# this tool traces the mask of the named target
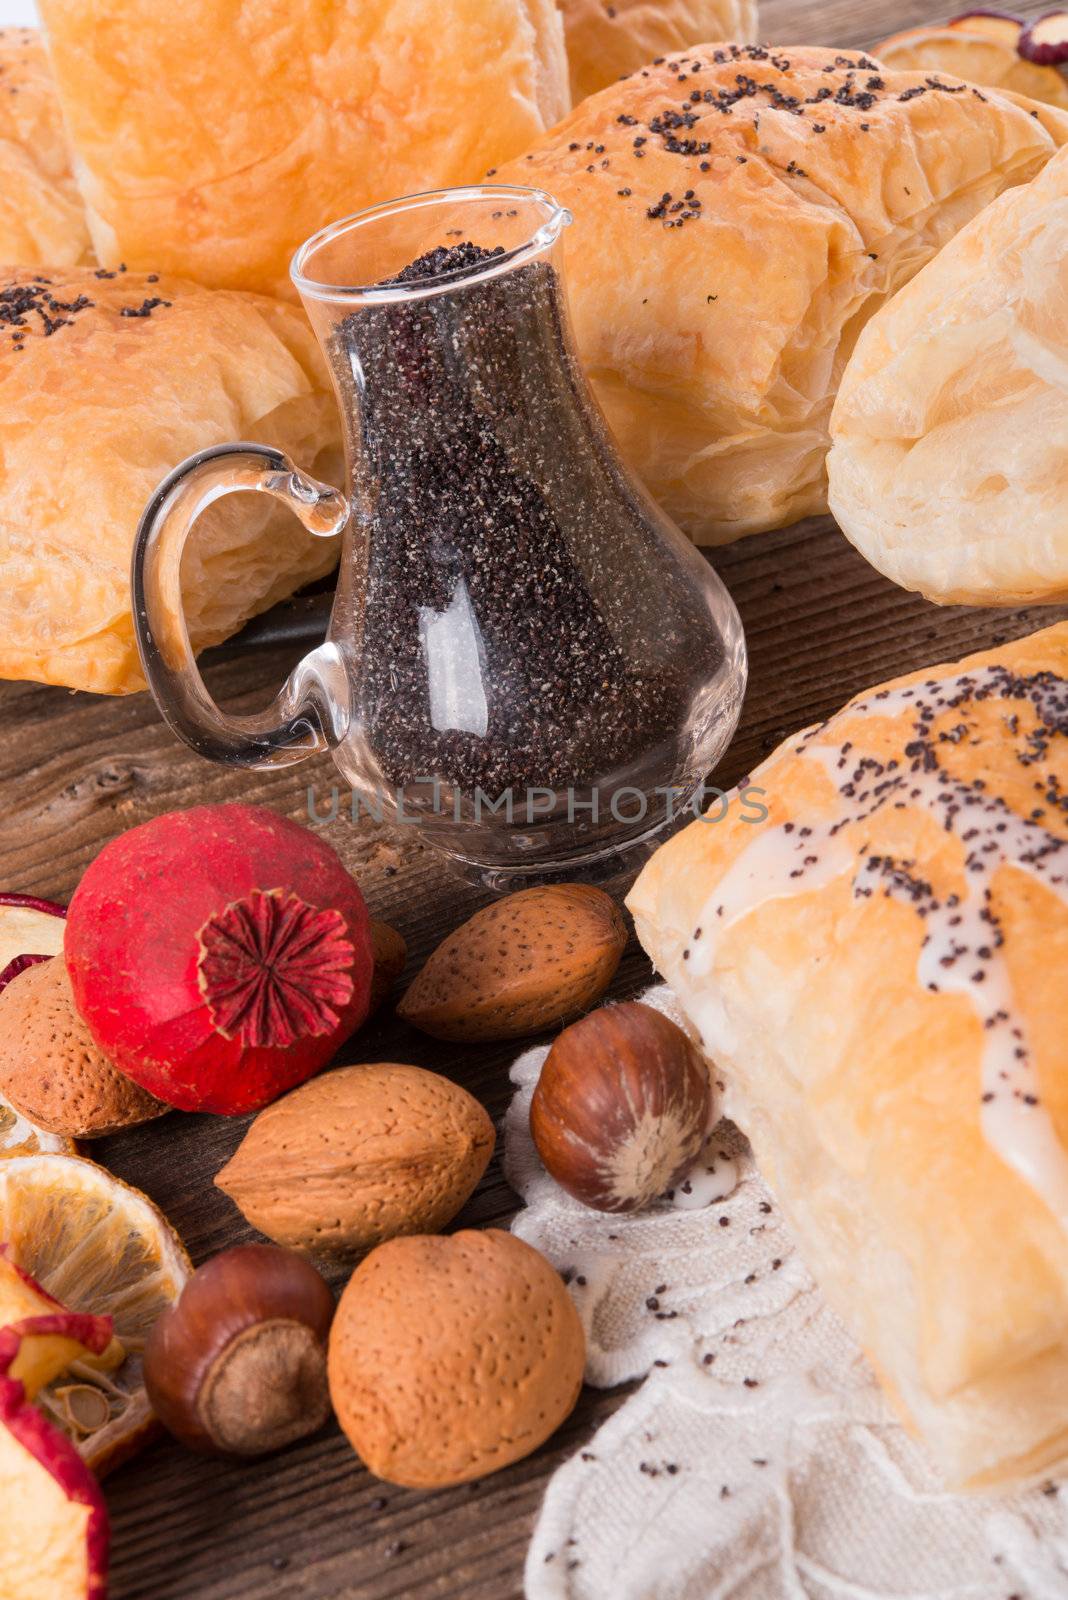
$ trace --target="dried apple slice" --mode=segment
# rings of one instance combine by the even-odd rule
[[[11,1260],[6,1246],[0,1243],[0,1366],[22,1383],[30,1400],[79,1360],[89,1360],[103,1368],[119,1366],[125,1355],[114,1337],[111,1317],[72,1312],[47,1292]]]
[[[138,1451],[157,1428],[142,1382],[142,1351],[146,1337],[161,1312],[176,1301],[193,1268],[176,1234],[152,1202],[91,1161],[63,1155],[36,1155],[0,1160],[0,1237],[10,1241],[12,1259],[67,1306],[113,1317],[115,1333],[125,1355],[122,1365],[107,1371],[108,1360],[80,1359],[38,1394],[36,1402],[72,1440],[84,1460],[100,1477]]]
[[[55,902],[28,895],[0,891],[0,990],[28,966],[57,955],[62,951],[67,908]]]
[[[1068,62],[1068,11],[1059,10],[1048,13],[1024,29],[1019,41],[1019,53],[1025,59],[1038,66],[1060,66]]]
[[[1016,51],[1024,25],[1024,19],[1014,14],[993,10],[982,9],[965,13],[951,19],[946,26],[990,39]]]
[[[20,1357],[17,1337],[0,1354],[0,1591],[19,1600],[106,1600],[109,1533],[107,1510],[98,1484],[70,1442],[28,1401],[23,1383],[9,1374]]]

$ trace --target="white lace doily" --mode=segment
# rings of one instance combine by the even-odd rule
[[[587,1382],[604,1389],[643,1376],[644,1383],[550,1482],[528,1555],[525,1584],[530,1600],[1068,1600],[1068,1492],[1053,1485],[1008,1499],[954,1496],[942,1492],[923,1454],[895,1420],[857,1346],[821,1300],[736,1132],[739,1183],[730,1197],[696,1212],[659,1207],[632,1218],[593,1213],[568,1197],[542,1169],[528,1132],[529,1103],[546,1049],[523,1054],[511,1071],[518,1088],[506,1119],[505,1173],[526,1204],[512,1228],[564,1272],[587,1330]],[[672,1015],[672,996],[662,988],[642,997]]]

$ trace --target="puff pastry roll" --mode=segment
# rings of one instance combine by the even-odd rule
[[[828,424],[841,373],[865,322],[979,211],[1005,189],[1033,178],[1068,135],[1068,115],[1043,107],[1048,126],[1014,100],[952,80],[886,70],[868,56],[809,48],[706,45],[671,57],[592,97],[500,176],[545,188],[572,209],[576,220],[564,237],[572,312],[581,356],[622,448],[653,494],[699,544],[718,544],[825,510]]]
[[[28,265],[50,262],[63,267],[91,261],[92,253],[84,210],[71,170],[69,150],[49,64],[38,32],[27,28],[0,29],[0,262]]]
[[[713,40],[753,43],[757,40],[757,0],[654,0],[612,0],[559,0],[564,23],[569,63],[572,97],[576,103],[658,58]]]
[[[568,110],[570,100],[563,26],[554,0],[39,0],[64,115],[78,156],[77,172],[98,257],[107,264],[177,272],[204,284],[291,296],[288,261],[306,237],[338,218],[401,195],[479,180],[486,167],[517,153]]]
[[[1063,150],[1031,184],[1004,195],[967,227],[868,325],[846,370],[831,423],[830,505],[842,529],[873,565],[895,581],[940,602],[994,604],[1068,599],[1068,152]]]
[[[0,274],[0,675],[108,693],[143,688],[130,607],[129,564],[140,513],[162,478],[185,456],[213,444],[246,438],[278,446],[313,473],[338,481],[338,414],[313,334],[300,309],[261,297],[210,291],[178,279],[103,270]],[[337,542],[312,538],[285,509],[263,495],[238,495],[213,505],[194,532],[183,566],[183,590],[194,646],[220,642],[252,615],[330,570],[337,558]]]
[[[673,989],[726,1086],[726,1111],[744,1130],[826,1296],[862,1342],[891,1398],[953,1485],[987,1486],[1049,1472],[1068,1463],[1068,623],[994,651],[911,675],[859,696],[830,721],[788,740],[750,780],[765,791],[766,821],[748,822],[753,807],[732,805],[726,820],[694,822],[653,856],[628,899],[642,943]]]

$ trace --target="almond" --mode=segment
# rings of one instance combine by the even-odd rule
[[[445,1238],[404,1238],[380,1246],[358,1267],[342,1297],[331,1332],[328,1367],[331,1396],[341,1426],[366,1466],[382,1479],[414,1488],[435,1488],[471,1481],[528,1456],[568,1417],[581,1391],[586,1342],[580,1317],[557,1272],[539,1252],[510,1234],[488,1230],[460,1232]]]
[[[388,999],[395,985],[401,976],[407,963],[408,951],[407,945],[402,935],[390,926],[380,921],[372,921],[371,928],[372,951],[374,963],[368,1017],[374,1015]]]
[[[568,1021],[592,1007],[610,985],[629,937],[623,915],[607,893],[586,885],[566,884],[526,889],[482,909],[440,944],[406,993],[397,1012],[422,1031],[441,1039],[463,1042],[515,1039]]]
[[[0,1059],[0,1091],[15,1110],[45,1131],[78,1139],[96,1138],[155,1119],[170,1109],[119,1072],[100,1051],[75,1008],[69,976],[61,955],[25,970],[0,994],[0,1023],[4,1044]]]
[[[259,1114],[230,1162],[218,1173],[215,1184],[232,1198],[249,1222],[274,1242],[317,1256],[349,1260],[395,1235],[434,1232],[449,1223],[473,1192],[489,1161],[495,1142],[494,1126],[482,1106],[462,1088],[441,1076],[414,1066],[387,1063],[341,1067],[298,1088]]]

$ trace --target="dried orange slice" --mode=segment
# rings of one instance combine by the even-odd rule
[[[8,1245],[12,1259],[69,1309],[111,1316],[126,1359],[110,1372],[90,1359],[78,1361],[39,1393],[36,1402],[72,1441],[84,1460],[100,1476],[137,1451],[156,1426],[143,1386],[141,1355],[147,1334],[162,1311],[176,1301],[193,1268],[179,1237],[152,1201],[93,1162],[65,1154],[18,1155],[0,1162],[0,1241]]]
[[[47,1132],[39,1128],[20,1113],[0,1093],[0,1159],[13,1156],[40,1154],[58,1154],[77,1155],[78,1148],[74,1140],[61,1135]]]

